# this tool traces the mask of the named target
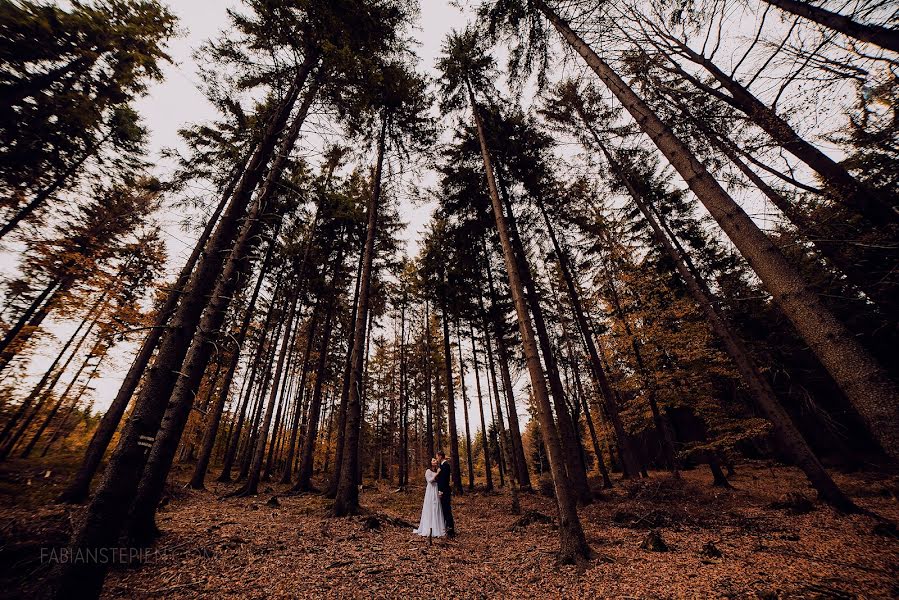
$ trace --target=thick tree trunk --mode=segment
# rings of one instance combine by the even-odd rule
[[[850,37],[885,48],[894,52],[899,52],[899,34],[896,30],[883,26],[862,24],[845,15],[829,11],[803,0],[764,0],[770,4],[790,13],[807,19]]]
[[[579,557],[587,558],[590,552],[576,509],[576,503],[569,479],[565,471],[565,461],[558,433],[553,418],[549,395],[529,314],[508,227],[499,195],[480,114],[472,89],[468,87],[469,98],[476,125],[497,231],[499,235],[522,340],[522,348],[525,356],[541,428],[547,448],[558,508],[560,549],[559,556],[563,563],[575,562]]]
[[[357,484],[361,430],[363,414],[362,406],[363,366],[365,362],[366,340],[369,313],[370,295],[378,220],[378,211],[380,202],[384,156],[386,151],[386,137],[388,125],[388,116],[385,111],[381,116],[381,125],[378,141],[378,150],[374,174],[373,189],[367,206],[368,218],[359,288],[358,308],[354,325],[353,348],[349,375],[343,448],[340,472],[333,511],[335,516],[340,517],[355,514],[359,511],[359,489]]]
[[[133,413],[123,430],[120,440],[84,519],[71,538],[71,546],[75,548],[104,548],[114,546],[126,519],[151,448],[176,381],[174,375],[180,368],[208,300],[207,295],[212,289],[222,269],[223,253],[232,245],[253,191],[261,180],[299,93],[319,57],[310,55],[285,97],[267,124],[252,158],[235,189],[234,196],[209,243],[207,252],[193,273],[182,300],[162,341],[145,383],[136,401]],[[99,595],[109,565],[98,562],[87,564],[59,564],[51,576],[51,596],[58,598],[90,597]]]
[[[894,459],[899,459],[899,391],[884,369],[841,322],[822,304],[815,293],[767,236],[740,206],[730,197],[690,150],[633,90],[542,0],[537,0],[540,9],[574,50],[578,52],[618,99],[682,177],[754,270],[781,310],[785,314],[862,418],[867,427],[886,453]]]

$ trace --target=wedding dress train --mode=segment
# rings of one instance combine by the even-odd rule
[[[413,533],[422,536],[428,536],[441,537],[445,535],[445,522],[441,506],[439,501],[436,478],[437,473],[429,469],[425,471],[426,487],[420,522],[419,526]]]

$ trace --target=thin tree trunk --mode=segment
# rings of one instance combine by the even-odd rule
[[[472,358],[476,387],[477,398],[478,398],[485,466],[486,488],[488,492],[493,490],[493,485],[491,463],[489,447],[489,434],[486,425],[484,410],[484,405],[480,380],[475,337],[474,326],[470,323],[470,330],[472,353]]]
[[[530,476],[525,456],[518,417],[518,413],[509,368],[510,360],[503,330],[503,325],[498,314],[496,294],[493,284],[492,271],[488,264],[487,271],[488,286],[491,296],[491,307],[496,319],[494,330],[496,338],[498,359],[503,386],[507,403],[509,427],[511,439],[511,451],[513,458],[512,466],[516,468],[516,477],[522,489],[531,490]]]
[[[448,314],[445,299],[442,299],[441,316],[443,335],[444,373],[446,381],[447,395],[447,410],[452,481],[455,492],[460,495],[464,493],[461,476],[461,466],[459,454],[459,448],[457,426],[455,412],[454,378],[452,364],[451,343],[449,337],[449,329]]]
[[[52,391],[81,349],[82,345],[86,342],[97,323],[97,319],[94,318],[77,343],[69,356],[63,364],[56,372],[37,401],[33,406],[30,411],[13,434],[4,444],[0,449],[0,460],[3,460],[9,456],[15,448],[21,438],[27,431],[33,420],[37,416],[47,400],[50,398]]]
[[[344,444],[342,450],[340,473],[333,510],[335,516],[340,517],[358,513],[359,508],[359,489],[357,483],[359,467],[359,452],[363,414],[362,405],[363,367],[365,360],[366,333],[368,324],[371,285],[381,192],[384,156],[386,151],[386,137],[388,125],[388,117],[386,110],[382,113],[372,191],[367,208],[368,218],[359,287],[358,307],[354,326],[353,345],[348,383],[348,392],[345,415]]]
[[[194,489],[203,489],[206,472],[208,468],[225,405],[229,396],[231,383],[240,361],[241,351],[245,343],[261,288],[270,266],[277,234],[269,245],[258,276],[257,281],[247,305],[242,323],[234,342],[234,349],[225,375],[222,380],[220,388],[208,417],[200,450],[189,486]]]
[[[464,417],[466,444],[469,490],[474,491],[474,472],[469,420],[468,407],[468,401],[466,392],[464,363],[462,351],[460,322],[457,315],[456,327],[459,361],[460,379],[460,383],[464,413]]]
[[[592,329],[583,310],[579,291],[571,272],[567,255],[563,252],[547,214],[541,206],[548,233],[565,283],[571,305],[581,336],[590,359],[591,373],[600,391],[607,417],[612,425],[618,444],[619,457],[622,463],[624,477],[638,477],[639,468],[630,438],[624,428],[617,400],[602,363],[593,336]]]
[[[353,365],[353,349],[355,342],[355,327],[358,316],[362,273],[365,257],[365,250],[359,253],[353,304],[353,310],[350,322],[353,329],[347,341],[347,347],[342,378],[342,386],[337,418],[334,471],[331,475],[326,496],[330,498],[336,498],[345,444],[345,433],[348,399],[349,395],[350,377]]]
[[[740,206],[729,196],[684,143],[678,139],[643,100],[542,0],[536,0],[539,8],[573,49],[577,51],[650,137],[721,227],[757,274],[767,290],[859,414],[869,430],[886,453],[894,459],[899,459],[899,393],[895,384],[877,361],[833,314],[823,306],[815,293],[767,236]]]
[[[302,447],[298,480],[293,489],[297,491],[309,491],[311,487],[311,479],[313,472],[315,443],[317,436],[322,404],[323,385],[325,380],[328,354],[332,332],[334,315],[336,308],[341,266],[343,262],[343,253],[341,249],[338,253],[332,268],[333,274],[327,292],[330,296],[325,311],[325,320],[319,347],[316,368],[316,379],[311,400],[308,411],[308,419],[302,442]]]
[[[0,443],[4,442],[12,430],[33,403],[56,372],[56,367],[71,346],[79,336],[83,327],[91,320],[94,313],[106,298],[105,292],[91,308],[88,313],[65,343],[39,381],[31,390],[28,396],[24,399],[15,412],[6,423],[0,435]]]
[[[262,465],[274,409],[278,394],[278,388],[286,356],[289,351],[294,313],[296,310],[300,295],[296,294],[291,305],[286,323],[287,325],[274,374],[264,419],[258,437],[250,471],[245,486],[233,495],[242,496],[249,496],[258,494],[258,484],[260,480]]]
[[[276,301],[279,296],[282,280],[286,269],[282,268],[279,273],[259,336],[255,351],[255,355],[249,373],[249,382],[245,381],[246,389],[237,422],[224,455],[222,471],[216,481],[229,483],[232,479],[231,472],[239,450],[242,439],[242,434],[247,410],[250,406],[256,380],[263,365],[268,359],[268,346],[266,342],[269,334],[271,321],[276,311]],[[250,416],[255,411],[251,407]]]

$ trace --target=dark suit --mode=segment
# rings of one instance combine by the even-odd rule
[[[437,486],[440,493],[440,502],[447,530],[447,534],[451,536],[455,535],[451,501],[452,496],[451,477],[451,465],[447,459],[440,464],[437,476]]]

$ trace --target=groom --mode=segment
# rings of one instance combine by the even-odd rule
[[[451,465],[443,451],[437,452],[437,457],[439,464],[439,470],[437,476],[437,483],[438,493],[446,527],[446,536],[450,538],[455,538],[454,522],[451,501],[452,497],[451,478]]]

